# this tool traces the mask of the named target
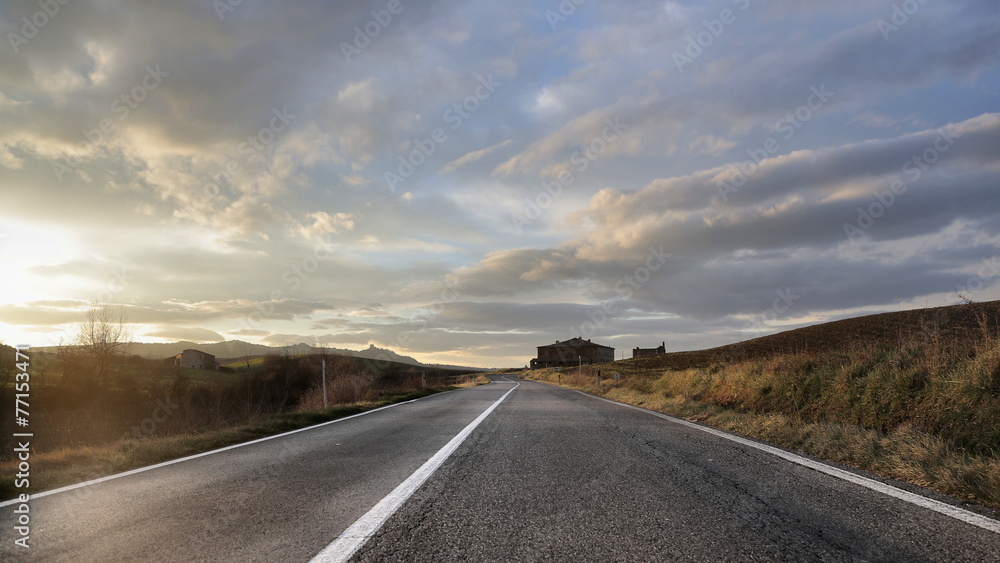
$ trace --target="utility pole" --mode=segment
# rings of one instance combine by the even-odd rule
[[[327,399],[326,380],[325,373],[325,366],[326,360],[325,356],[322,360],[322,381],[324,404],[324,408],[327,408],[328,404]]]

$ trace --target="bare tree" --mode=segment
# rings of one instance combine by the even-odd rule
[[[282,349],[281,356],[281,360],[278,364],[280,370],[276,377],[281,376],[281,396],[278,405],[279,410],[283,411],[288,401],[290,393],[291,381],[290,382],[289,372],[294,362],[291,343],[286,341]]]
[[[123,306],[114,306],[95,302],[87,312],[74,342],[91,368],[94,387],[100,387],[117,363],[128,355],[132,347],[132,328],[127,322],[127,308]]]
[[[239,347],[240,353],[240,358],[242,359],[244,368],[244,375],[250,375],[253,368],[254,358],[253,349],[249,343],[241,342]]]
[[[248,343],[240,342],[240,350],[244,368],[243,384],[246,392],[245,415],[249,418],[252,413],[252,409],[253,393],[255,388],[253,376],[254,374],[254,360],[252,346]]]

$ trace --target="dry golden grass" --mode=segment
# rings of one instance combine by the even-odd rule
[[[480,374],[471,374],[460,376],[455,382],[451,384],[451,387],[460,388],[464,388],[477,386],[485,384],[489,384],[491,380],[486,375]]]

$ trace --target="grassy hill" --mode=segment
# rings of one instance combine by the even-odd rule
[[[486,371],[479,368],[473,368],[453,366],[442,366],[422,364],[415,365],[407,362],[373,359],[355,355],[335,354],[327,353],[327,363],[331,367],[347,358],[354,359],[360,368],[379,376],[387,374],[410,372],[432,376],[451,376]],[[233,370],[237,376],[245,372],[248,366],[251,370],[260,368],[270,355],[256,355],[243,358],[225,358],[216,360],[220,366]],[[317,361],[323,355],[314,353],[289,355],[293,358],[312,358]]]
[[[1000,329],[1000,301],[895,312],[858,317],[814,325],[706,350],[677,352],[648,358],[615,362],[616,366],[623,363],[637,369],[662,369],[679,370],[710,367],[717,364],[750,359],[760,359],[789,354],[817,354],[860,347],[900,348],[915,344],[938,344],[953,347],[979,340],[985,329],[995,335]]]

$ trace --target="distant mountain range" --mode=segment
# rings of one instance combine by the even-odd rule
[[[288,346],[274,347],[235,340],[222,342],[201,344],[185,341],[170,343],[134,343],[130,353],[149,358],[160,359],[175,356],[187,349],[195,349],[216,356],[216,360],[222,364],[228,363],[227,360],[237,360],[245,356],[262,356],[272,354],[283,354],[298,355],[323,353],[323,349],[303,343]],[[380,348],[370,345],[367,349],[356,351],[347,349],[331,348],[324,349],[327,354],[388,361],[422,367],[430,367],[446,369],[476,370],[477,369],[460,366],[421,363],[412,357],[400,355],[390,350]],[[58,351],[58,347],[44,347],[36,349],[43,352],[54,353]]]

